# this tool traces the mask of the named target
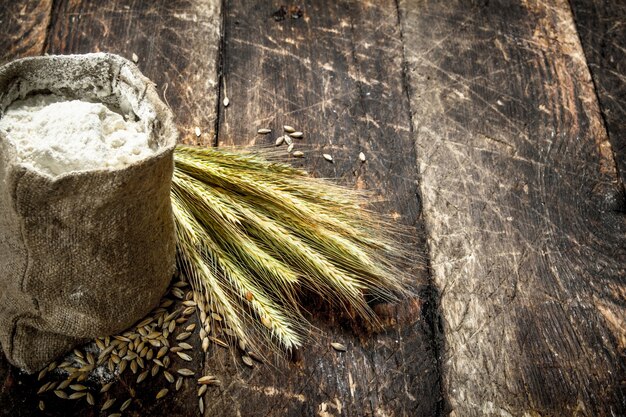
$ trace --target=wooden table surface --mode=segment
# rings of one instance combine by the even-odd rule
[[[184,142],[213,146],[265,144],[273,139],[254,134],[262,126],[279,132],[283,124],[295,125],[307,134],[301,145],[306,158],[293,162],[318,176],[334,178],[343,184],[375,191],[375,208],[413,232],[409,242],[423,262],[411,266],[420,297],[398,306],[381,306],[380,313],[389,326],[381,333],[367,334],[350,326],[339,316],[311,306],[313,323],[320,329],[314,344],[285,361],[247,368],[225,349],[212,349],[204,356],[196,354],[192,365],[222,378],[222,387],[208,392],[204,416],[626,416],[626,54],[626,2],[598,0],[540,1],[314,0],[298,2],[239,0],[101,0],[2,0],[0,7],[0,63],[25,56],[106,51],[137,58],[140,69],[152,79],[177,116]],[[38,416],[35,378],[19,373],[0,356],[0,416]],[[125,412],[133,416],[199,416],[194,384],[189,383],[176,395],[153,401],[157,385],[137,389],[138,403]],[[97,411],[77,401],[50,400],[44,415],[98,416]],[[327,346],[331,340],[348,344],[349,351],[339,355]],[[126,375],[117,390],[132,389],[135,381]],[[322,158],[322,152],[334,155],[332,165]],[[360,151],[368,157],[364,165],[357,159]],[[198,139],[193,132],[196,126],[203,131]]]

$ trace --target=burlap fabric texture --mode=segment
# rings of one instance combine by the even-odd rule
[[[9,104],[30,94],[50,93],[76,99],[103,102],[125,113],[132,112],[151,131],[151,145],[158,149],[152,157],[122,169],[75,172],[52,178],[20,164],[10,141],[0,134],[0,342],[9,362],[29,372],[34,372],[73,347],[89,339],[122,331],[147,314],[158,302],[167,287],[175,268],[175,239],[170,197],[173,156],[177,135],[172,113],[159,99],[153,84],[130,62],[118,56],[107,54],[89,54],[30,58],[14,61],[0,68],[0,118]]]

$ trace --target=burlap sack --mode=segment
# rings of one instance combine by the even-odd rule
[[[0,68],[0,118],[9,104],[30,94],[52,93],[74,99],[78,98],[107,103],[125,112],[131,111],[148,127],[159,150],[150,158],[120,170],[96,170],[66,174],[52,179],[20,164],[15,160],[15,149],[6,137],[0,136],[0,342],[9,362],[30,372],[36,371],[56,357],[88,339],[119,332],[144,316],[156,305],[167,287],[175,268],[175,236],[169,195],[173,165],[173,153],[177,135],[171,112],[160,100],[153,85],[132,63],[118,56],[106,54],[37,57],[15,61]]]

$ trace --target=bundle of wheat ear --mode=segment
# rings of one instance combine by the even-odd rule
[[[269,162],[260,156],[178,145],[175,152],[175,166],[171,195],[176,227],[178,265],[193,287],[224,320],[240,342],[255,345],[255,336],[266,334],[269,344],[289,349],[302,345],[304,333],[308,326],[302,314],[299,299],[302,290],[315,293],[332,304],[350,310],[371,323],[375,323],[375,316],[365,297],[389,302],[407,293],[403,275],[394,265],[394,259],[402,252],[392,240],[381,218],[364,208],[365,198],[363,193],[337,185],[329,181],[313,178],[303,171],[282,163]]]

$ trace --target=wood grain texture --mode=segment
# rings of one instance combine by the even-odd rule
[[[623,185],[626,173],[626,2],[605,2],[594,0],[571,0],[571,5],[575,20],[577,29],[596,89],[603,117],[618,167]],[[626,198],[622,195],[622,203],[621,210],[626,212]]]
[[[314,175],[338,179],[341,183],[375,191],[374,207],[402,224],[420,228],[421,218],[417,189],[414,147],[411,136],[409,104],[403,85],[403,55],[396,7],[393,1],[373,2],[324,0],[302,2],[300,18],[292,18],[288,7],[285,18],[277,21],[272,14],[279,8],[266,2],[237,0],[226,3],[222,98],[229,97],[230,106],[220,108],[219,145],[273,144],[286,123],[304,132],[304,139],[294,139],[296,151],[304,151],[304,159],[290,158],[291,163],[305,168]],[[414,264],[415,286],[422,290],[423,297],[397,309],[382,306],[381,310],[393,311],[385,318],[390,322],[403,322],[378,335],[358,334],[336,325],[342,320],[332,313],[322,320],[316,306],[312,306],[314,324],[324,332],[312,335],[319,343],[303,349],[288,366],[273,370],[267,366],[248,370],[226,384],[226,398],[209,406],[209,414],[263,416],[429,416],[438,415],[441,404],[433,330],[425,315],[431,310],[427,274]],[[349,351],[341,355],[329,348],[330,341],[339,341],[349,346]],[[412,231],[415,251],[423,254],[424,247]],[[263,136],[255,134],[258,128],[272,128],[272,135]],[[357,157],[362,150],[368,161],[362,164]],[[324,160],[322,153],[332,154],[334,163]],[[288,158],[284,144],[277,152]]]
[[[42,0],[40,1],[4,2],[0,8],[0,26],[2,30],[0,34],[0,65],[14,59],[30,56],[41,55],[45,49],[46,36],[49,24],[52,8],[52,0]],[[35,415],[36,404],[25,404],[32,395],[32,382],[29,377],[22,375],[6,361],[5,355],[0,353],[0,415],[5,416]]]
[[[401,16],[424,209],[434,280],[440,289],[446,351],[443,365],[444,381],[452,416],[610,416],[626,414],[626,325],[626,221],[610,202],[618,191],[615,162],[599,110],[590,76],[568,4],[561,0],[551,4],[529,0],[517,6],[505,1],[468,3],[400,0]]]
[[[137,64],[144,74],[157,84],[157,88],[177,115],[177,122],[182,134],[193,139],[193,143],[212,144],[215,136],[218,66],[221,25],[221,2],[211,0],[142,1],[136,0],[118,0],[102,2],[75,0],[59,0],[52,15],[51,30],[48,36],[47,53],[55,54],[102,52],[116,53],[130,59],[135,53],[139,59]],[[191,135],[197,125],[203,133],[200,138]]]
[[[46,38],[52,7],[52,0],[30,0],[20,2],[4,1],[0,8],[0,26],[2,29],[2,34],[0,37],[0,65],[10,60],[23,57],[41,55],[44,51]]]

